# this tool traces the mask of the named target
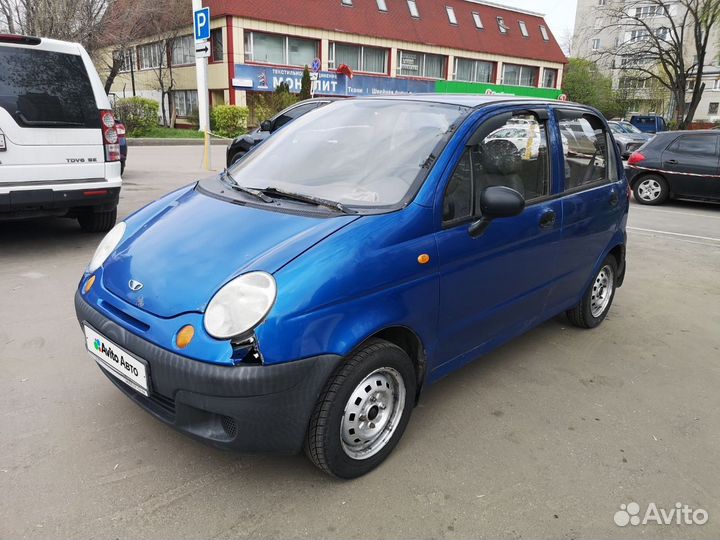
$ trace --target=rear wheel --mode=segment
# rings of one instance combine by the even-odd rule
[[[613,301],[616,287],[617,269],[617,262],[611,254],[604,261],[599,271],[590,284],[579,304],[566,312],[568,318],[573,325],[583,328],[593,328],[599,325],[605,318]]]
[[[648,205],[658,205],[663,203],[669,198],[669,187],[666,180],[662,177],[658,175],[647,175],[642,177],[634,184],[633,189],[634,198],[638,203]]]
[[[358,477],[372,470],[382,463],[391,452],[401,437],[409,420],[414,402],[416,386],[414,367],[408,355],[398,346],[380,339],[372,339],[365,346],[350,357],[329,380],[316,405],[307,434],[305,450],[312,462],[322,470],[337,477],[349,479]]]
[[[105,232],[109,231],[115,225],[117,217],[117,207],[115,207],[111,210],[98,212],[89,211],[81,214],[77,217],[80,226],[83,231],[92,233]]]

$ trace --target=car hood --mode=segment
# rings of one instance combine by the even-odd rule
[[[354,220],[357,216],[311,217],[251,207],[223,200],[201,193],[193,189],[166,205],[141,224],[132,223],[131,232],[103,265],[103,284],[113,294],[159,317],[172,317],[184,312],[203,312],[215,292],[233,277],[249,271],[260,270],[273,273],[300,254]],[[129,287],[130,280],[141,283],[143,287],[134,292]]]

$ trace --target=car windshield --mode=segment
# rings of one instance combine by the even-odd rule
[[[619,124],[613,123],[609,123],[612,132],[616,134],[621,134],[626,133],[626,129],[625,131]]]
[[[275,188],[288,192],[309,195],[355,206],[387,206],[400,203],[410,191],[433,150],[455,122],[468,108],[429,102],[374,99],[338,101],[313,111],[288,124],[230,169],[238,184],[257,189]]]

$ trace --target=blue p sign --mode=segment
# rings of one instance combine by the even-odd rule
[[[194,11],[194,27],[195,41],[200,41],[209,39],[210,35],[210,9],[206,7],[201,9]]]

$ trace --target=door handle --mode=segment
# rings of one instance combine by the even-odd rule
[[[611,206],[615,206],[617,205],[619,201],[619,197],[617,192],[615,191],[614,190],[611,194],[610,201],[609,201]]]
[[[556,215],[554,211],[550,210],[543,213],[540,218],[539,225],[540,228],[549,228],[553,226],[556,220]]]
[[[672,159],[668,160],[667,159],[665,163],[669,164],[674,165],[678,164],[678,160]]]

